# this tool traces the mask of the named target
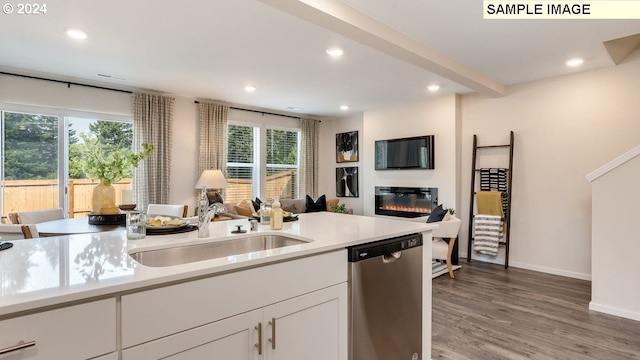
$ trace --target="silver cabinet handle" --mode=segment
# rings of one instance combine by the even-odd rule
[[[16,345],[12,346],[2,349],[0,349],[0,355],[24,349],[30,347],[35,346],[36,344],[35,340],[33,341],[29,341],[27,342],[21,341]]]
[[[269,323],[269,324],[271,327],[271,331],[272,335],[271,338],[267,339],[271,342],[271,346],[275,351],[276,347],[276,319],[274,316]]]
[[[262,355],[262,324],[263,323],[259,322],[255,329],[258,330],[258,343],[254,345],[257,349],[258,347],[258,355]]]

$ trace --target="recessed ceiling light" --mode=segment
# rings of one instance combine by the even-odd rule
[[[287,109],[289,110],[298,111],[302,111],[303,109],[298,107],[290,106],[288,106]]]
[[[246,85],[244,88],[245,91],[248,92],[254,92],[256,91],[256,87],[252,85]]]
[[[583,64],[584,60],[580,58],[573,58],[566,61],[565,64],[570,67],[575,67],[579,66]]]
[[[343,50],[340,48],[330,48],[326,50],[327,54],[331,55],[330,56],[335,58],[340,57],[343,55]]]
[[[439,90],[441,86],[434,84],[432,85],[427,86],[427,89],[432,92],[435,92]]]
[[[347,105],[341,105],[340,108],[342,111],[346,111],[349,110],[349,106]]]
[[[88,38],[87,34],[83,31],[78,29],[72,28],[65,28],[65,33],[71,38],[77,40],[84,40]]]

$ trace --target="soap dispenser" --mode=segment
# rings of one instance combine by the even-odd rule
[[[272,207],[271,213],[270,224],[271,230],[281,230],[283,226],[283,212],[278,198],[276,197],[273,202]]]

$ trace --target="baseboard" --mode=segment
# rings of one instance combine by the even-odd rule
[[[515,262],[511,261],[508,266],[529,270],[561,276],[578,279],[582,280],[591,281],[592,277],[590,274],[586,274],[553,268],[534,265],[519,262]],[[474,259],[472,260],[478,260],[484,262],[488,262],[503,265],[505,262],[500,262],[483,259]],[[460,263],[464,259],[466,262],[466,258],[460,257]]]
[[[589,304],[589,309],[595,311],[633,320],[640,321],[640,313],[621,309],[600,304],[591,301]]]
[[[509,265],[515,267],[530,270],[556,275],[578,279],[583,280],[591,281],[592,276],[590,274],[586,274],[564,270],[560,269],[545,267],[534,265],[517,262],[510,262]]]

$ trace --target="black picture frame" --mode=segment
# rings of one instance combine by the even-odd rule
[[[336,197],[359,197],[358,167],[356,166],[354,167],[340,167],[336,168]]]
[[[358,131],[350,131],[336,134],[336,163],[359,162],[358,145]]]

